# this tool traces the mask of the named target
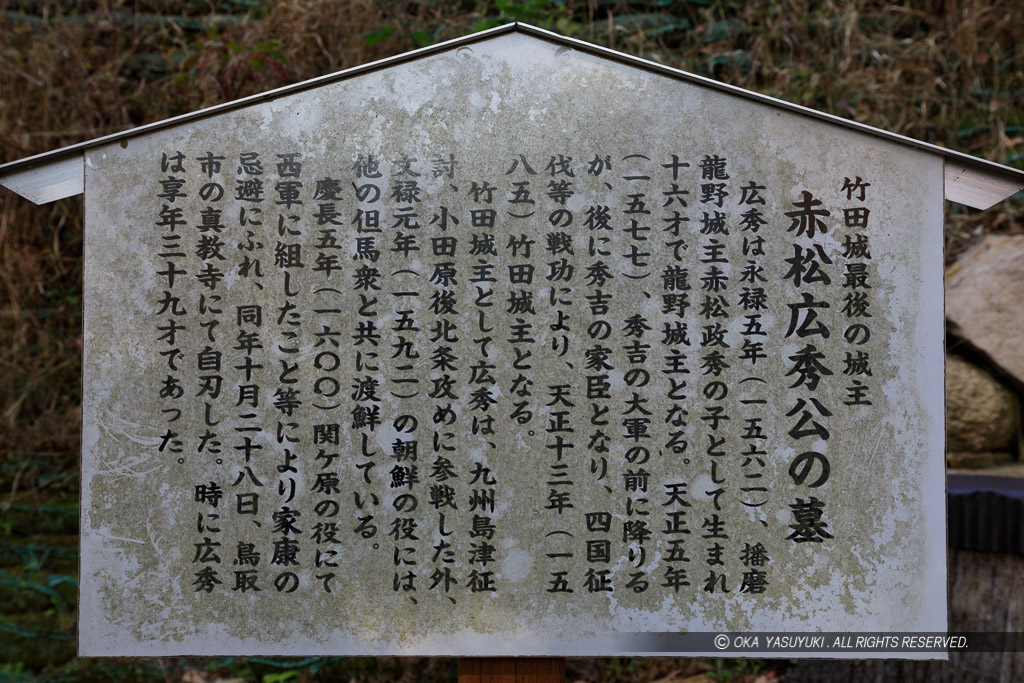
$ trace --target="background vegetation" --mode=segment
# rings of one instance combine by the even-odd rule
[[[13,160],[345,68],[516,19],[912,137],[1019,167],[1024,166],[1024,5],[1020,1],[924,0],[900,4],[855,0],[833,2],[680,0],[327,0],[0,0],[0,163]],[[282,660],[78,660],[74,655],[77,556],[77,499],[80,414],[82,201],[73,198],[38,208],[6,191],[0,191],[0,680],[160,680],[198,683],[229,677],[273,683],[316,680],[454,680],[455,661],[338,659]],[[768,680],[785,672],[785,663],[666,660],[582,660],[570,662],[570,679],[676,681],[701,673],[718,680]],[[949,205],[946,226],[948,260],[985,232],[1021,232],[1023,202],[1020,196],[981,213]]]

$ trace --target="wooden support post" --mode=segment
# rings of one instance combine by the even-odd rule
[[[458,683],[565,683],[565,658],[540,658],[518,657],[490,658],[472,658],[464,657],[459,659],[459,670]]]

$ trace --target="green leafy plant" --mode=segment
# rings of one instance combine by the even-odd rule
[[[223,40],[213,31],[210,37],[202,41],[182,63],[181,72],[176,79],[176,85],[183,86],[187,84],[214,88],[221,101],[233,100],[243,95],[256,74],[265,69],[271,69],[283,83],[292,81],[286,65],[287,60],[282,51],[282,42],[274,40],[259,41],[251,46]]]
[[[559,19],[565,19],[566,8],[562,0],[495,0],[494,6],[498,11],[498,15],[479,18],[472,30],[481,31],[515,21],[527,23],[547,28],[553,27]]]
[[[262,678],[262,683],[287,683],[300,677],[300,671],[296,670],[290,670],[277,673],[272,673],[264,674]]]

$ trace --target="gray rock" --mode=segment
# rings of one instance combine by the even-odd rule
[[[946,272],[946,315],[951,331],[962,337],[970,344],[989,356],[996,365],[1024,386],[1024,319],[1020,307],[1024,301],[1024,236],[988,236]]]
[[[1014,394],[985,371],[956,356],[946,356],[946,409],[947,451],[951,454],[959,454],[958,460],[968,460],[962,456],[966,453],[987,454],[1013,450],[1016,430],[1015,421],[1016,402]]]
[[[980,469],[996,467],[1009,464],[1013,461],[1013,454],[1006,452],[973,452],[958,451],[946,453],[946,460],[949,468],[968,469]]]

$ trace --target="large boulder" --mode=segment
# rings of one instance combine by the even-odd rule
[[[1024,313],[1024,236],[1003,236],[989,235],[946,272],[946,316],[951,331],[985,354],[1002,370],[1024,388]]]
[[[1015,449],[1017,404],[1014,394],[985,371],[956,356],[949,355],[946,359],[946,411],[947,451],[956,456],[950,462],[960,460],[960,466],[978,466],[993,458],[993,453],[1007,453]],[[977,454],[972,457],[965,454]]]

